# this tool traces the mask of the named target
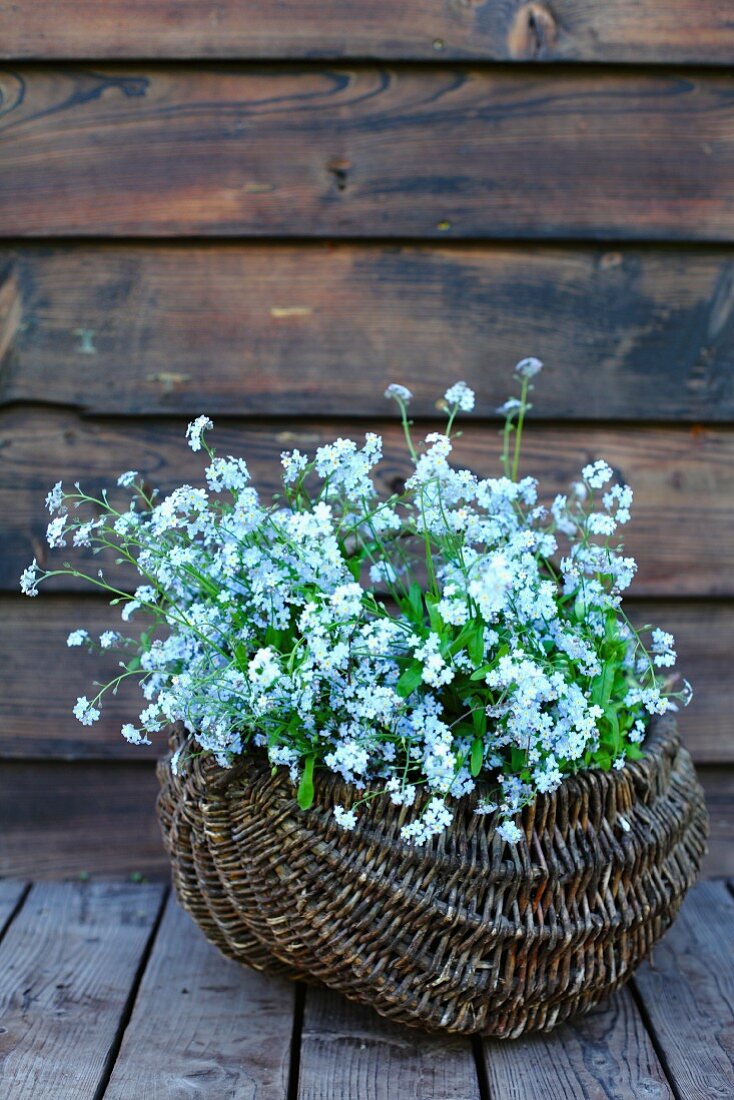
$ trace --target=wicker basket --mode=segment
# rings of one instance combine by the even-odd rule
[[[643,759],[615,772],[590,771],[566,780],[552,796],[542,796],[522,814],[526,840],[514,846],[499,839],[489,818],[474,814],[471,799],[462,800],[450,831],[421,850],[399,840],[399,828],[417,811],[375,800],[361,809],[358,827],[349,834],[337,826],[330,811],[335,802],[348,806],[356,796],[353,788],[333,777],[317,777],[315,805],[305,814],[296,805],[293,785],[282,768],[274,777],[264,760],[225,770],[208,757],[182,757],[178,775],[172,775],[169,758],[159,764],[159,812],[179,900],[223,953],[252,967],[326,985],[396,1021],[426,1028],[510,1038],[530,1029],[548,1030],[566,1017],[589,1009],[623,983],[675,918],[684,895],[696,877],[705,846],[707,814],[688,750],[681,747],[673,721],[658,720],[648,735]],[[173,751],[191,738],[179,724],[170,731]]]

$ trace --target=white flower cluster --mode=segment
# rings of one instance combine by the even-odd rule
[[[358,826],[360,805],[375,796],[412,809],[403,828],[404,840],[420,845],[443,831],[452,821],[454,799],[470,797],[477,813],[493,815],[499,836],[509,843],[522,842],[518,812],[537,795],[553,791],[565,776],[586,767],[618,767],[640,755],[647,717],[675,705],[656,671],[675,662],[674,639],[664,631],[653,630],[650,653],[620,611],[621,596],[636,569],[614,538],[629,518],[632,493],[602,460],[587,465],[573,490],[542,507],[535,479],[518,476],[520,434],[539,360],[525,359],[515,367],[522,394],[506,403],[504,473],[487,479],[451,465],[453,418],[475,406],[474,392],[462,381],[450,387],[443,398],[449,424],[414,446],[406,411],[411,392],[398,384],[387,389],[400,408],[413,466],[403,492],[381,499],[373,474],[382,456],[382,439],[370,432],[362,445],[342,437],[308,455],[296,450],[282,454],[283,495],[271,504],[260,499],[243,458],[217,456],[205,440],[212,421],[201,415],[186,432],[192,450],[206,450],[205,488],[182,485],[163,498],[148,495],[136,470],[124,472],[116,483],[130,498],[120,508],[77,491],[66,494],[59,482],[48,495],[50,546],[118,546],[144,579],[122,604],[122,621],[145,615],[150,621],[139,641],[109,629],[95,642],[84,629],[70,632],[67,644],[122,652],[121,671],[94,699],[79,698],[73,712],[85,726],[99,719],[102,694],[130,675],[140,679],[146,704],[136,724],[126,722],[122,733],[131,744],[146,743],[168,723],[180,719],[224,766],[246,753],[267,754],[271,764],[289,769],[304,808],[313,798],[314,771],[335,772],[356,789],[352,805],[334,807],[335,821],[348,831]],[[20,579],[23,592],[36,596],[38,582],[63,570],[43,571],[34,561]],[[76,513],[87,504],[95,510],[91,520]]]

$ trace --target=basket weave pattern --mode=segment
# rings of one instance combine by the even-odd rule
[[[497,837],[490,817],[473,814],[474,799],[461,800],[451,829],[422,849],[401,842],[398,831],[418,811],[376,799],[361,808],[355,831],[344,832],[330,813],[335,802],[348,807],[359,796],[351,786],[332,776],[317,776],[315,805],[305,814],[296,805],[292,783],[283,768],[274,777],[264,759],[222,770],[210,756],[189,757],[192,738],[179,723],[170,730],[171,749],[183,749],[177,776],[171,773],[170,757],[159,764],[159,813],[179,900],[223,953],[251,967],[327,985],[397,1021],[427,1028],[508,1038],[533,1029],[546,1030],[573,1014],[587,1010],[622,985],[674,919],[704,854],[708,817],[689,753],[680,744],[673,721],[658,720],[646,739],[644,758],[614,772],[588,771],[568,779],[553,794],[541,797],[521,815],[526,841],[510,846]]]

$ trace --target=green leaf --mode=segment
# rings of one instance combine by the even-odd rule
[[[249,662],[248,659],[248,650],[246,646],[243,642],[238,642],[234,649],[234,653],[235,663],[239,671],[244,672],[247,670]]]
[[[483,742],[481,738],[477,737],[472,744],[470,759],[470,770],[473,777],[478,776],[481,770],[483,761]]]
[[[445,630],[445,626],[437,609],[437,600],[432,596],[426,593],[425,600],[428,611],[431,628],[435,633],[441,636]]]
[[[526,750],[513,746],[511,749],[511,762],[512,770],[516,772],[520,772],[526,764]]]
[[[596,677],[592,683],[591,702],[600,705],[602,709],[606,709],[610,698],[616,670],[614,664],[607,663],[604,667],[600,675]]]
[[[610,754],[601,752],[595,754],[593,762],[595,766],[605,771],[609,771],[612,766],[612,758]]]
[[[396,688],[398,694],[401,698],[405,698],[411,694],[419,685],[422,681],[423,667],[420,662],[416,662],[407,668],[401,675],[398,681]]]
[[[493,665],[484,665],[471,674],[470,679],[472,681],[477,681],[485,678],[488,673],[492,670]]]
[[[422,623],[424,615],[423,596],[421,586],[414,582],[410,587],[408,594],[408,604],[409,610],[412,620],[418,623]]]
[[[314,790],[313,775],[315,756],[312,754],[305,759],[303,772],[299,784],[297,792],[297,800],[299,807],[303,810],[308,810],[313,803],[314,797]]]
[[[605,707],[604,713],[609,723],[613,739],[612,744],[613,750],[615,754],[619,753],[621,745],[621,738],[617,708],[609,705]]]
[[[467,649],[473,664],[477,665],[483,660],[485,639],[484,638],[484,626],[482,622],[475,621],[472,625],[472,630],[467,642]]]
[[[638,744],[634,743],[629,743],[626,747],[626,754],[629,759],[634,760],[638,760],[644,758],[644,752]]]

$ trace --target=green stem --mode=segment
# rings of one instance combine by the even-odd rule
[[[520,399],[521,404],[519,409],[516,429],[511,478],[513,482],[517,481],[518,476],[521,448],[522,435],[527,405],[527,399],[529,383],[529,379],[523,378]]]

